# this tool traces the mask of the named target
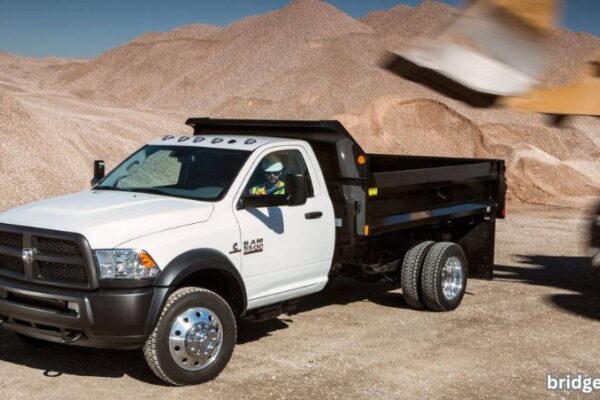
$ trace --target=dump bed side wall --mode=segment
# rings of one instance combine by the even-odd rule
[[[428,223],[435,223],[445,219],[459,218],[474,214],[488,213],[499,215],[498,207],[504,207],[504,163],[500,160],[405,156],[369,155],[367,218],[370,234],[382,233]]]

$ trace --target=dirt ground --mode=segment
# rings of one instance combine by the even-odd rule
[[[150,373],[140,352],[120,352],[61,347],[38,349],[25,346],[9,332],[0,329],[0,399],[109,399],[116,398],[155,399],[324,399],[501,398],[595,397],[565,392],[548,392],[545,387],[546,374],[600,376],[600,337],[598,333],[600,302],[598,281],[588,267],[583,240],[585,236],[585,215],[573,211],[529,210],[512,214],[498,225],[496,272],[495,281],[470,280],[467,294],[460,308],[452,313],[436,313],[411,310],[406,306],[398,289],[384,285],[367,285],[344,280],[337,281],[326,293],[312,296],[302,303],[300,313],[264,323],[243,325],[232,361],[219,378],[200,387],[176,388],[165,386]]]

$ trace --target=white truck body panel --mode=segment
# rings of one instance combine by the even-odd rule
[[[179,198],[129,192],[87,190],[82,192],[35,202],[1,213],[0,218],[1,223],[79,233],[86,237],[92,248],[97,249],[115,247],[128,240],[159,231],[205,221],[210,217],[214,207],[211,203]]]
[[[262,158],[271,152],[286,150],[299,150],[305,161],[314,187],[314,196],[309,198],[306,204],[292,207],[288,206],[236,210],[236,205],[250,177],[249,172],[244,182],[238,189],[233,205],[233,211],[239,224],[243,243],[249,242],[248,251],[253,251],[252,240],[262,240],[262,251],[244,255],[242,261],[242,274],[248,294],[248,305],[249,309],[319,291],[326,285],[333,257],[335,238],[335,227],[333,206],[329,197],[322,174],[315,164],[316,158],[310,147],[297,144],[270,146],[255,156],[250,172],[255,169]],[[315,219],[306,219],[305,215],[312,212],[322,212],[322,217]],[[247,252],[244,247],[241,252]]]
[[[240,243],[240,232],[238,224],[230,210],[230,203],[226,197],[221,202],[215,203],[214,211],[209,220],[203,223],[186,225],[174,229],[157,232],[148,235],[135,238],[120,245],[119,247],[144,250],[148,251],[160,267],[164,269],[171,261],[181,254],[194,249],[214,249],[224,254],[238,271],[242,272],[241,261],[241,253],[231,253],[234,243]]]

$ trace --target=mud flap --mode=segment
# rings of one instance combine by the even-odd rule
[[[469,277],[489,280],[493,280],[494,270],[495,236],[496,223],[494,218],[482,221],[459,240],[457,242],[464,250],[469,262]]]

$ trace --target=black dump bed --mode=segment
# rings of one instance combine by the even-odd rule
[[[492,213],[499,217],[504,217],[505,186],[504,161],[498,160],[386,155],[369,154],[368,159],[368,181],[367,222],[371,234],[381,233],[391,230],[410,227],[424,222],[428,223],[467,216],[479,213]]]
[[[373,236],[415,227],[436,224],[458,218],[484,214],[502,218],[504,214],[505,192],[505,166],[502,160],[367,154],[338,121],[278,121],[256,120],[218,120],[206,118],[191,118],[186,123],[194,128],[194,135],[208,134],[234,135],[245,134],[306,140],[313,148],[326,179],[330,195],[335,208],[338,243],[355,243]]]

